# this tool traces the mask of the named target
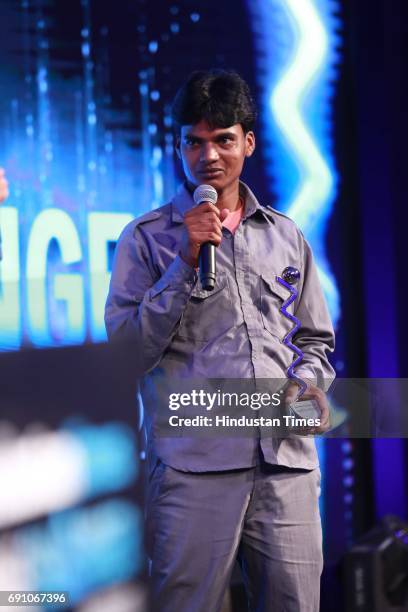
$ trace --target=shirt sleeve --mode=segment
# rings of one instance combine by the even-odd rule
[[[197,278],[195,271],[178,254],[158,281],[153,271],[154,265],[151,254],[138,228],[133,221],[122,233],[116,247],[108,297],[105,309],[105,324],[109,340],[120,339],[133,342],[137,348],[138,366],[143,374],[148,372],[159,363],[177,328]]]
[[[294,315],[300,320],[301,326],[293,339],[294,344],[304,352],[304,358],[296,369],[297,376],[310,379],[320,388],[327,391],[335,377],[335,372],[328,359],[328,353],[333,352],[335,345],[335,339],[333,327],[320,283],[317,270],[310,246],[302,236],[303,246],[303,282]]]

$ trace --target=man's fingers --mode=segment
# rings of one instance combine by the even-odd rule
[[[221,242],[222,238],[222,234],[215,231],[214,232],[210,232],[200,233],[194,235],[194,244],[197,244],[201,246],[203,244],[207,242],[211,242],[217,245]]]
[[[287,387],[285,391],[285,401],[286,405],[294,403],[297,399],[299,394],[299,387],[298,385],[294,383],[290,383]]]
[[[206,242],[215,242],[219,244],[222,238],[222,230],[221,221],[218,219],[204,217],[204,219],[200,219],[188,220],[186,225],[190,241],[195,244],[202,244]]]
[[[216,230],[222,231],[222,223],[219,217],[212,211],[208,211],[202,214],[194,215],[186,214],[184,221],[187,228],[189,232],[200,231],[207,229],[211,231]]]
[[[187,211],[184,216],[184,223],[185,229],[183,236],[180,252],[183,259],[191,265],[198,265],[199,250],[202,244],[209,242],[213,244],[217,247],[220,245],[222,238],[222,224],[220,218],[220,212],[218,208],[212,204],[208,203],[203,203]]]
[[[310,432],[312,435],[316,435],[325,433],[330,430],[331,425],[330,420],[329,418],[328,420],[324,421],[319,425],[321,426],[311,428]]]
[[[313,392],[309,394],[311,399],[317,402],[320,413],[320,425],[310,429],[311,434],[322,434],[328,431],[331,427],[330,416],[330,412],[325,393],[321,390],[317,388],[317,393],[315,389]]]
[[[217,228],[222,229],[222,225],[221,220],[217,217],[212,216],[212,212],[210,217],[206,215],[202,217],[198,218],[190,219],[187,224],[192,228]]]
[[[199,205],[193,208],[192,211],[207,212],[211,212],[215,213],[219,218],[220,214],[220,211],[218,207],[211,203],[207,202]]]
[[[300,428],[299,431],[302,435],[315,435],[322,434],[329,430],[331,426],[330,419],[330,413],[327,401],[326,395],[323,390],[306,380],[307,384],[307,388],[303,394],[299,397],[299,388],[297,384],[290,382],[285,391],[285,402],[287,406],[299,399],[301,401],[313,401],[316,403],[320,413],[316,418],[320,419],[320,426],[304,427]]]
[[[214,205],[210,203],[204,203],[190,209],[185,213],[184,217],[185,219],[198,216],[199,217],[204,214],[213,213],[218,219],[220,216],[220,210]]]

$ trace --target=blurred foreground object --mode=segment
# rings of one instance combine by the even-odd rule
[[[67,591],[70,604],[63,610],[110,612],[145,612],[147,608],[146,572],[143,527],[143,483],[138,435],[139,426],[136,399],[136,379],[131,360],[122,346],[91,345],[58,349],[30,350],[0,355],[1,380],[0,385],[0,574],[0,590]]]
[[[408,612],[408,523],[403,523],[398,517],[388,516],[383,519],[382,523],[360,539],[345,556],[344,563],[344,571],[346,600],[345,611],[350,612]]]

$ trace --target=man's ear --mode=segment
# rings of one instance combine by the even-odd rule
[[[255,141],[255,135],[253,131],[249,131],[245,136],[245,155],[246,157],[250,157],[253,153],[255,149],[256,144]]]
[[[178,135],[178,137],[176,137],[175,145],[175,149],[178,156],[181,160],[181,152],[180,148],[181,144],[181,139]]]

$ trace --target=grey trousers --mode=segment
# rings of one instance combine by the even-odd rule
[[[148,485],[146,508],[147,553],[151,561],[150,576],[154,604],[156,612],[219,612],[225,592],[228,587],[235,560],[238,555],[248,599],[248,609],[252,612],[319,612],[320,578],[323,566],[321,524],[318,503],[320,491],[320,469],[309,471],[271,466],[264,463],[253,468],[223,472],[189,473],[179,471],[158,462]]]

